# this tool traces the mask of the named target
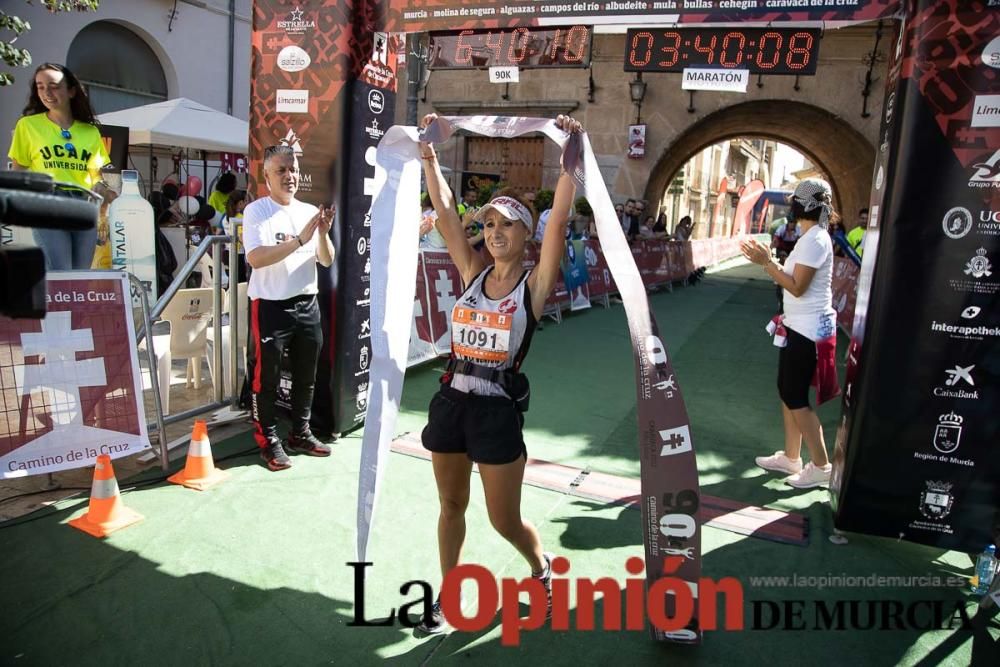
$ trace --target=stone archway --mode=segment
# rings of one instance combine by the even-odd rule
[[[705,117],[684,131],[660,156],[650,173],[645,190],[645,198],[650,204],[651,210],[658,210],[669,181],[695,153],[710,145],[735,137],[760,136],[776,140],[796,148],[829,176],[836,200],[835,207],[845,218],[852,219],[858,209],[868,205],[876,151],[865,137],[843,120],[824,110],[811,105],[783,100],[756,100],[724,108]]]

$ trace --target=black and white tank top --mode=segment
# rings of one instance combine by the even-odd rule
[[[492,299],[486,296],[484,289],[486,277],[494,267],[490,266],[480,273],[463,293],[452,310],[452,355],[456,359],[499,370],[516,369],[526,354],[531,336],[537,323],[533,313],[527,282],[530,271],[526,271],[512,291],[502,298]],[[509,397],[496,382],[455,372],[451,384],[453,389],[478,395]]]

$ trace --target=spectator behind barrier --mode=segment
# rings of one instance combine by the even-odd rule
[[[229,195],[236,190],[237,184],[237,178],[235,174],[231,172],[226,172],[219,177],[208,202],[218,213],[225,214]]]
[[[859,258],[863,256],[863,241],[868,222],[869,212],[869,208],[861,208],[858,213],[857,220],[854,227],[847,232],[846,240],[855,253]]]

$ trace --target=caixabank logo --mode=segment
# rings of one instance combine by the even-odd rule
[[[882,596],[875,599],[823,599],[745,600],[743,583],[735,577],[701,578],[693,585],[674,576],[684,558],[676,556],[664,560],[664,576],[647,586],[642,558],[633,557],[626,560],[624,583],[610,576],[597,579],[568,577],[571,562],[562,556],[552,559],[551,619],[547,619],[549,603],[544,585],[536,578],[496,578],[487,568],[473,564],[459,564],[445,575],[438,598],[445,623],[457,632],[481,633],[499,621],[502,647],[519,647],[524,633],[547,627],[554,632],[645,631],[649,624],[669,637],[696,637],[703,631],[771,631],[777,629],[819,631],[902,631],[946,629],[973,630],[963,600],[895,600]],[[354,616],[347,626],[360,628],[400,626],[414,628],[433,621],[434,590],[426,580],[407,580],[398,588],[403,604],[376,612],[367,606],[366,574],[373,562],[347,562],[354,575]],[[920,498],[921,513],[936,520],[946,517],[952,501],[942,483],[936,483]],[[475,586],[477,605],[463,606],[463,585]],[[527,598],[527,616],[521,615]],[[575,606],[571,606],[571,593],[575,593]],[[698,623],[693,623],[696,607]]]

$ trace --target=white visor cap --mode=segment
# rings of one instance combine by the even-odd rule
[[[501,196],[493,199],[478,211],[474,219],[478,222],[482,222],[488,210],[492,208],[508,219],[522,221],[528,229],[529,233],[533,232],[533,220],[529,209],[524,205],[512,197],[506,196]]]

